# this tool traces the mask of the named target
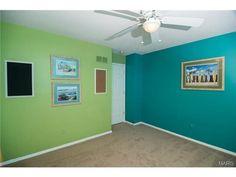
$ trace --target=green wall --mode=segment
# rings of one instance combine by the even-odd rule
[[[127,102],[126,113],[126,118],[133,122],[139,120],[164,129],[216,146],[235,152],[236,152],[236,75],[236,32],[227,34],[167,49],[143,55],[128,55],[126,61],[126,71],[128,79],[126,83],[126,92],[131,93],[126,95]],[[218,57],[225,56],[225,91],[189,90],[181,90],[181,62],[209,58]],[[137,77],[141,79],[137,82]],[[136,117],[132,116],[136,112]]]
[[[125,59],[126,57],[124,55],[116,53],[113,52],[112,55],[112,63],[116,63],[125,64]]]
[[[112,55],[112,50],[109,48],[78,40],[28,28],[12,24],[2,23],[2,56],[3,60],[12,59],[10,60],[30,61],[34,63],[35,74],[34,78],[35,86],[35,96],[27,98],[6,98],[2,95],[2,149],[5,160],[11,159],[54,147],[60,145],[111,130],[111,77]],[[81,67],[81,78],[78,82],[81,83],[81,99],[82,103],[78,105],[52,107],[51,92],[50,65],[50,54],[79,58]],[[108,68],[108,93],[104,95],[94,95],[94,68]],[[104,56],[108,58],[108,63],[96,63],[96,56]],[[2,94],[5,93],[4,86],[2,84],[1,89]],[[78,81],[68,81],[64,80],[54,82],[76,82]]]

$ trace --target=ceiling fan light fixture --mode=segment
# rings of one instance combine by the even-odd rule
[[[144,22],[143,27],[145,31],[150,33],[154,32],[158,30],[161,24],[159,19],[150,18],[150,19]]]

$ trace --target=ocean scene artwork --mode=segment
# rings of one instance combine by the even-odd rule
[[[59,87],[57,87],[57,102],[65,102],[77,100],[78,94],[78,90],[76,86],[64,86],[66,87],[61,86]]]
[[[219,69],[218,63],[210,63],[208,64],[202,64],[190,66],[187,66],[185,72],[186,85],[199,85],[197,86],[204,85],[218,85],[218,67]]]
[[[80,67],[79,60],[77,59],[68,58],[64,57],[55,56],[51,56],[51,70],[52,68],[51,75],[52,79],[79,79],[79,71]]]
[[[205,90],[224,90],[224,57],[219,57],[217,58],[207,59],[182,62],[182,89],[186,89]]]
[[[76,76],[76,74],[77,62],[72,60],[73,61],[69,60],[63,60],[59,59],[57,60],[56,61],[56,75],[61,76]]]
[[[75,104],[80,103],[80,84],[70,84],[58,83],[54,83],[53,86],[53,105],[62,105]]]

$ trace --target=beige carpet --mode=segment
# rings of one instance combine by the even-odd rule
[[[236,157],[229,155],[183,139],[177,137],[143,125],[134,126],[124,123],[113,126],[113,134],[108,135],[63,149],[52,152],[46,154],[9,165],[9,166],[22,167],[98,167],[202,167],[221,166],[219,162],[229,162],[227,166],[236,166]]]

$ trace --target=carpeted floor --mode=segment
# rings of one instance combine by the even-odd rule
[[[183,139],[143,125],[134,126],[124,123],[113,126],[113,133],[105,136],[82,143],[66,148],[52,152],[36,157],[22,161],[10,165],[8,166],[21,167],[203,167],[222,166],[222,162],[230,165],[227,166],[236,166],[236,157],[229,155]]]

